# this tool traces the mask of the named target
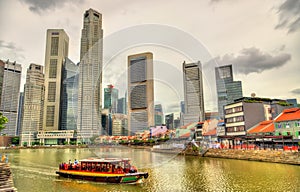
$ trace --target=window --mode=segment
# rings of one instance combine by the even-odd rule
[[[50,59],[49,74],[49,78],[56,78],[57,70],[57,59]]]
[[[52,37],[51,40],[51,44],[50,55],[53,56],[58,56],[58,51],[59,37]]]
[[[277,126],[277,128],[282,128],[280,123],[278,123]]]
[[[285,124],[285,128],[290,128],[289,122],[286,122]]]
[[[47,106],[46,124],[47,128],[49,126],[53,126],[54,124],[54,118],[55,110],[55,106]]]
[[[300,121],[299,121],[295,123],[296,128],[297,127],[300,127]]]
[[[51,102],[55,102],[56,92],[56,83],[54,82],[49,82],[48,87],[48,101]]]
[[[234,122],[240,122],[244,121],[244,116],[238,116],[237,118],[236,116],[236,121]]]
[[[233,109],[231,107],[230,109],[226,109],[225,112],[226,114],[230,114],[233,113]]]
[[[234,108],[235,112],[239,112],[243,111],[243,107],[241,106],[237,107]]]

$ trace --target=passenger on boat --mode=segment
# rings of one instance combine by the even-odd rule
[[[137,171],[136,167],[132,166],[131,165],[129,172],[130,173],[136,173]]]

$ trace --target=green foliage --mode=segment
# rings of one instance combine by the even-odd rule
[[[20,139],[19,137],[13,137],[12,140],[12,144],[17,145],[19,145]]]
[[[0,132],[5,128],[5,124],[8,122],[8,118],[2,115],[4,114],[0,113]]]
[[[27,142],[23,142],[23,146],[26,147],[27,147],[28,143]]]
[[[288,106],[293,105],[287,102],[278,102],[279,105],[284,106]]]
[[[70,141],[70,145],[76,145],[76,141]]]

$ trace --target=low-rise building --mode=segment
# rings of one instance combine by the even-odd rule
[[[300,141],[300,108],[292,108],[290,109],[285,109],[279,116],[274,119],[275,129],[275,135],[292,136],[294,142],[299,141]]]

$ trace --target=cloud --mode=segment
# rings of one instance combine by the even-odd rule
[[[286,28],[288,29],[288,33],[296,32],[300,27],[300,1],[298,0],[287,0],[284,2],[278,7],[278,11],[277,12],[279,16],[279,20],[277,25],[276,25],[275,29],[282,29]]]
[[[82,2],[86,0],[20,0],[20,1],[25,3],[29,5],[29,10],[35,13],[41,14],[44,11],[55,10],[56,8],[63,7],[66,3],[73,4],[79,4],[84,3]]]
[[[266,70],[270,70],[271,69],[280,67],[284,65],[291,59],[291,55],[286,53],[279,53],[276,55],[272,55],[268,53],[263,52],[257,48],[253,47],[250,48],[246,48],[241,50],[238,55],[232,54],[227,54],[222,57],[218,57],[214,60],[220,65],[230,64],[234,65],[238,73],[246,74],[253,73],[260,73]]]
[[[300,95],[300,88],[299,88],[292,90],[291,93],[298,95]]]
[[[21,60],[25,58],[26,57],[22,54],[20,53],[24,51],[22,48],[16,46],[14,42],[6,42],[2,40],[0,40],[0,55],[6,58],[0,58],[2,59],[6,59]]]
[[[4,48],[14,50],[22,51],[22,49],[21,48],[17,48],[15,44],[16,43],[10,42],[6,42],[2,40],[0,40],[0,48]]]

